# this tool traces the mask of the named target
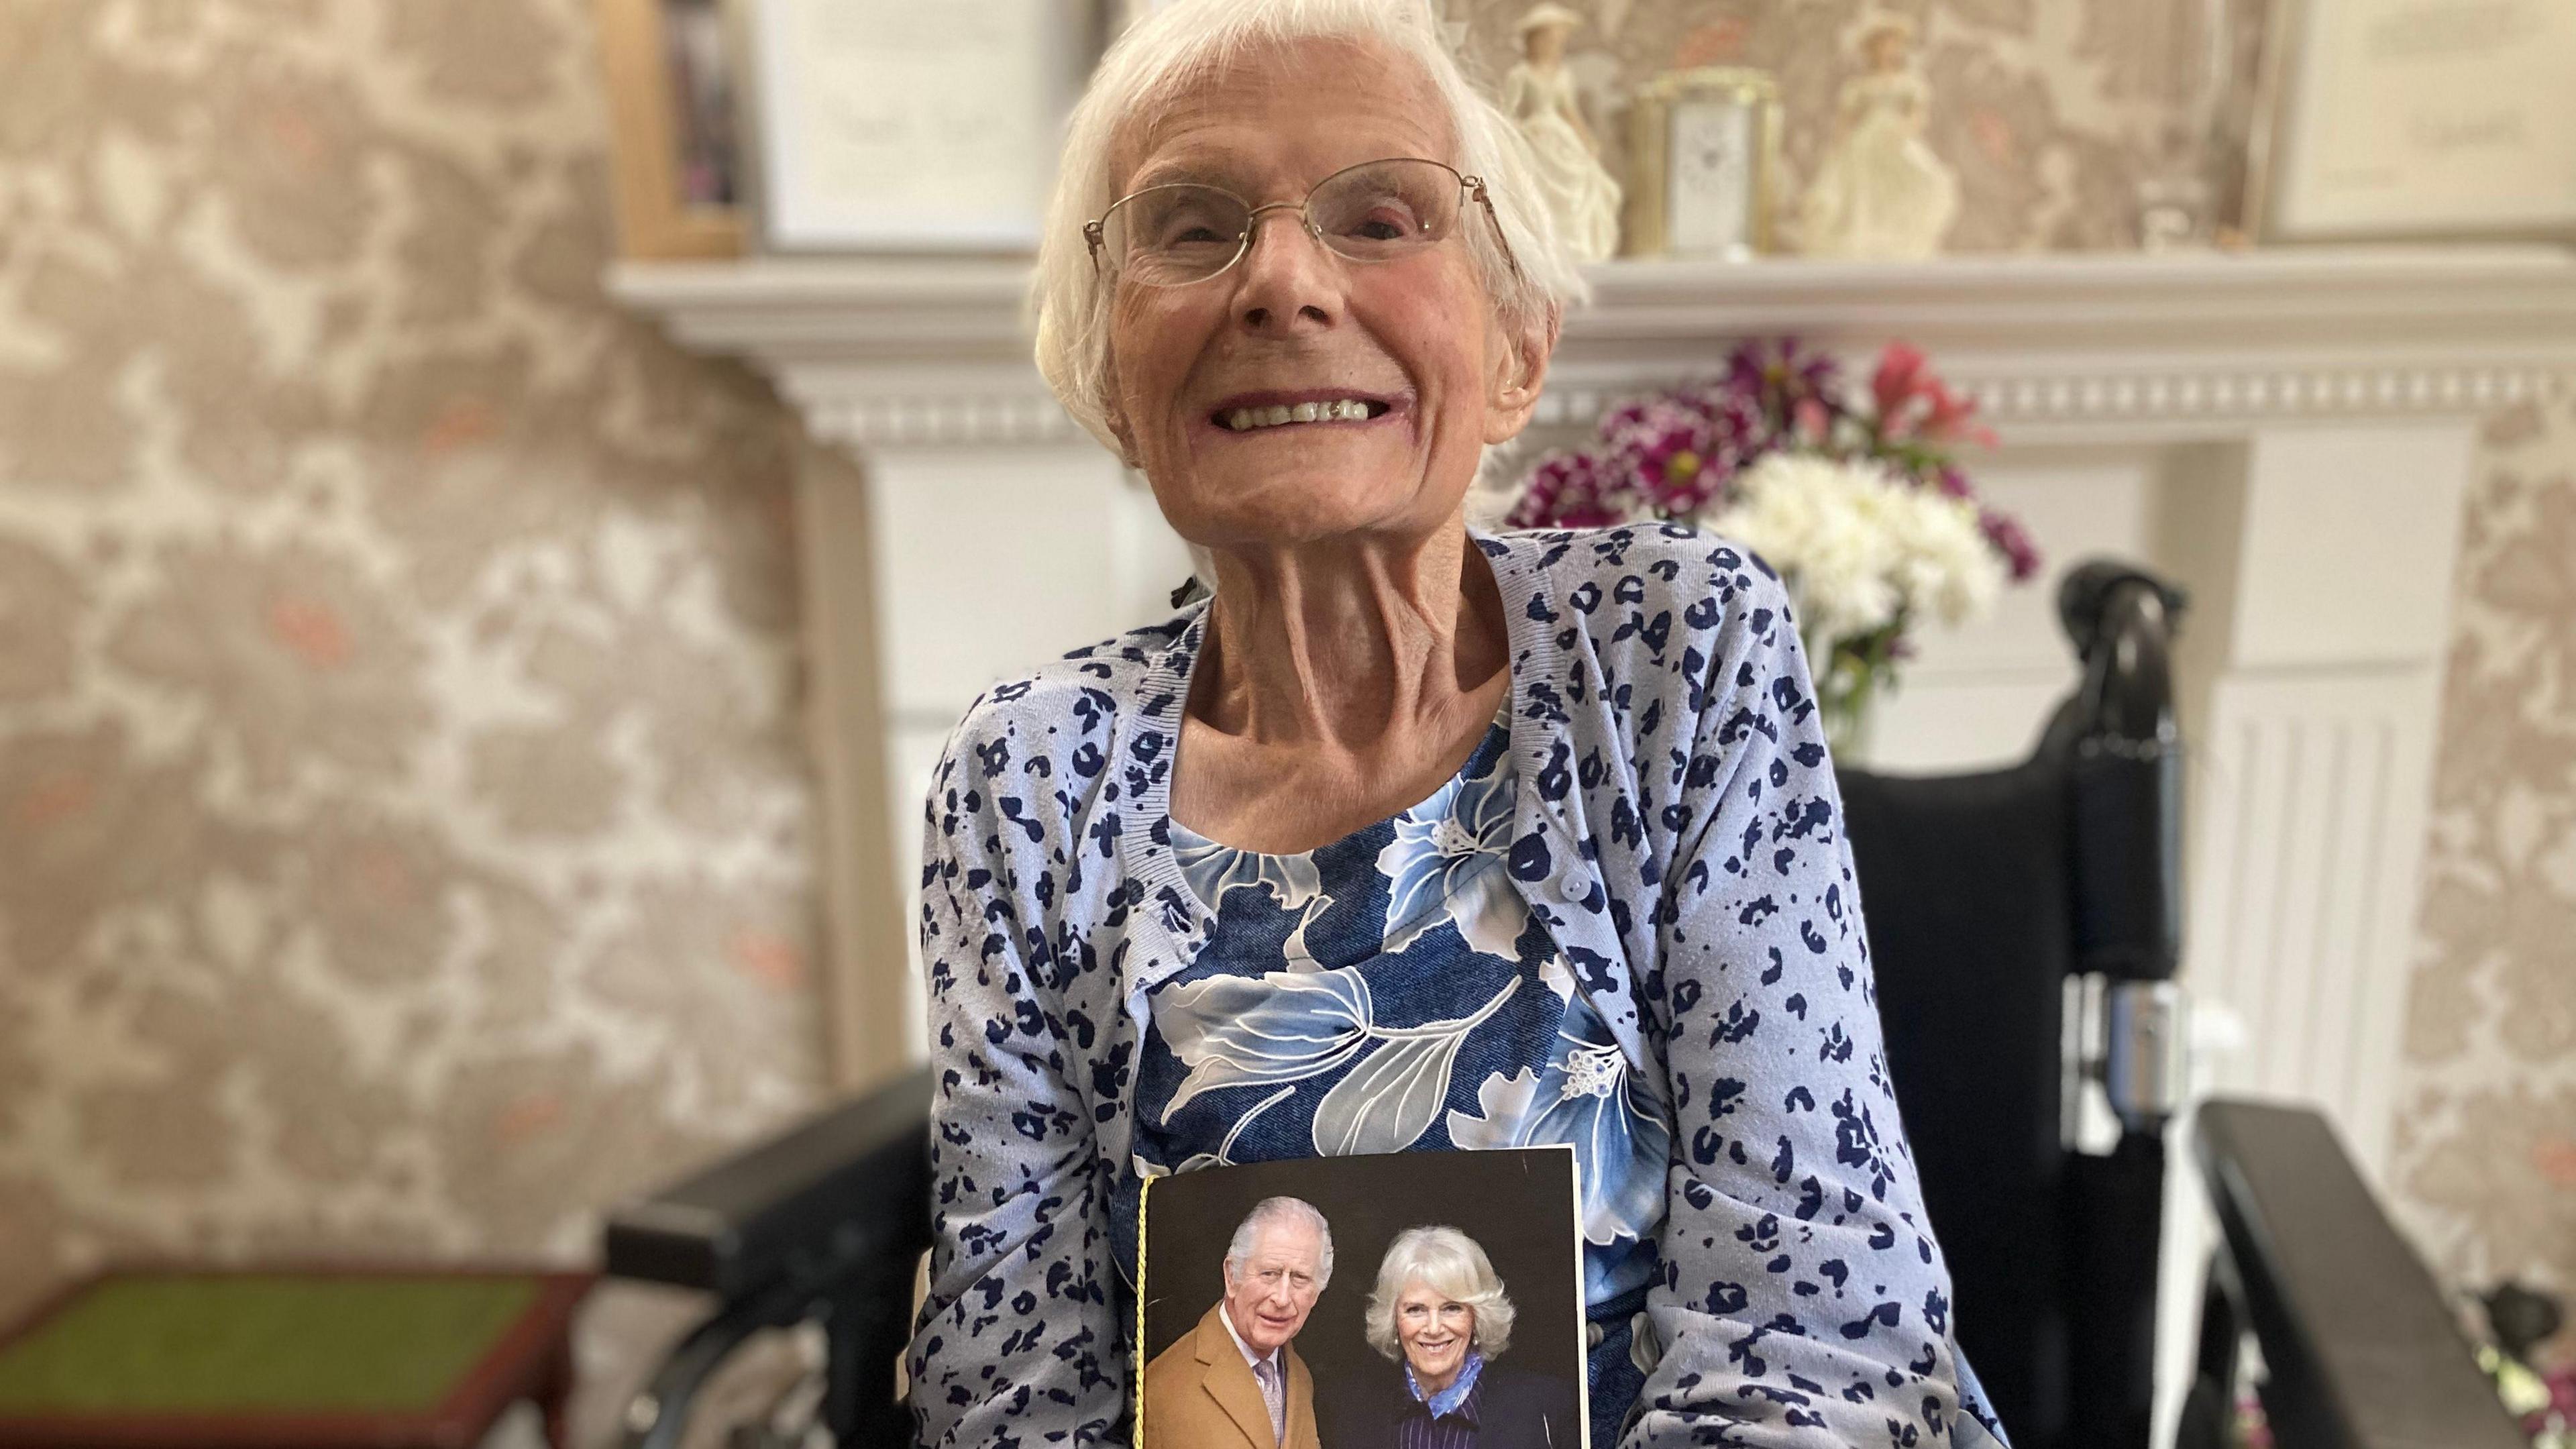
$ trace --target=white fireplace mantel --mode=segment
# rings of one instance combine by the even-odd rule
[[[1568,315],[1546,418],[1583,421],[1617,390],[1713,367],[1730,339],[1786,333],[1829,347],[1871,347],[1901,337],[1934,356],[1947,376],[1974,389],[1990,421],[2057,432],[2115,428],[2130,436],[2189,436],[2254,421],[2483,411],[2567,364],[2576,327],[2576,257],[2549,246],[2292,249],[2234,254],[2078,254],[1958,258],[1906,265],[1774,260],[1747,265],[1619,261],[1592,269],[1594,303]],[[773,377],[821,438],[848,445],[1060,441],[1077,435],[1030,365],[1023,260],[906,258],[623,264],[611,274],[614,294],[663,322],[684,346],[745,357]]]
[[[1861,363],[1888,339],[1909,340],[1980,403],[2003,446],[1965,460],[1987,496],[2024,516],[2057,568],[2100,552],[2143,560],[2193,591],[2182,651],[2184,726],[2194,749],[2187,826],[2186,981],[2241,1020],[2248,1045],[2204,1085],[2321,1103],[2375,1173],[2387,1143],[2459,524],[2478,418],[2576,373],[2576,254],[2544,245],[1960,258],[1915,265],[1615,263],[1592,270],[1594,303],[1567,316],[1535,440],[1566,439],[1622,392],[1712,370],[1740,338],[1789,333]],[[1030,364],[1023,260],[777,260],[619,266],[611,290],[692,348],[742,357],[774,379],[818,441],[798,485],[830,881],[834,1034],[843,1079],[864,1080],[920,1054],[911,893],[926,776],[962,710],[987,683],[1161,613],[1188,563],[1143,489],[1058,409]],[[2073,675],[2044,587],[2015,591],[1989,623],[1930,641],[1877,723],[1871,762],[1882,768],[1962,768],[2017,757]],[[2178,1227],[2167,1289],[2188,1295],[2191,1231]]]

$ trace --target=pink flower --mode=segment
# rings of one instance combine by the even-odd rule
[[[1955,395],[1938,379],[1927,379],[1924,391],[1930,402],[1930,408],[1921,425],[1921,437],[1933,440],[1966,439],[1987,447],[1996,446],[1998,439],[1991,429],[1972,422],[1977,405],[1973,398]]]
[[[1893,341],[1885,348],[1870,383],[1877,414],[1883,424],[1891,423],[1904,412],[1908,403],[1916,396],[1925,373],[1925,358],[1921,352],[1905,342]]]
[[[1809,447],[1821,447],[1830,435],[1832,415],[1824,403],[1815,397],[1803,397],[1796,400],[1793,409],[1794,428],[1799,440]]]
[[[1956,393],[1929,370],[1922,352],[1903,342],[1891,342],[1885,350],[1870,382],[1880,437],[1891,440],[1946,441],[1964,439],[1992,447],[1997,441],[1993,431],[1972,422],[1977,403]]]

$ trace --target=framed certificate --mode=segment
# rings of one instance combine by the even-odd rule
[[[759,154],[754,192],[761,238],[773,250],[1032,250],[1060,146],[1060,123],[1096,49],[1100,6],[1086,0],[748,0],[749,49]]]
[[[2279,0],[2267,42],[2265,117],[2249,170],[2246,212],[2265,241],[2543,237],[2576,237],[2576,4],[2568,0]]]

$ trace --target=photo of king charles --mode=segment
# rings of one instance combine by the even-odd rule
[[[1237,1227],[1223,1262],[1223,1295],[1197,1323],[1147,1364],[1142,1427],[1145,1449],[1319,1449],[1313,1376],[1292,1345],[1332,1275],[1333,1250],[1329,1224],[1319,1210],[1298,1197],[1274,1196],[1259,1202]]]

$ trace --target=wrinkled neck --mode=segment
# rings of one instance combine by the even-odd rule
[[[1202,659],[1193,681],[1189,713],[1213,729],[1263,745],[1304,747],[1364,757],[1386,742],[1456,731],[1475,692],[1507,664],[1507,644],[1492,570],[1458,521],[1426,538],[1342,537],[1269,549],[1218,551],[1218,584]]]

